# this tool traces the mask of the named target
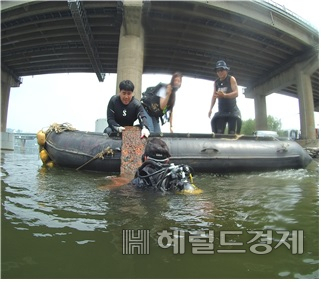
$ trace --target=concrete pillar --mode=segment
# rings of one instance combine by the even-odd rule
[[[141,24],[142,8],[142,1],[135,1],[127,0],[123,2],[124,10],[124,15],[123,22],[121,27],[120,36],[118,56],[117,75],[116,93],[119,93],[119,83],[123,80],[131,80],[135,86],[134,94],[137,99],[141,99],[141,88],[143,68],[144,48],[144,31]]]
[[[310,75],[305,73],[298,69],[297,74],[297,88],[299,100],[300,113],[301,129],[301,139],[316,139],[315,128],[314,111],[313,94]]]
[[[11,76],[7,73],[3,71],[1,71],[1,132],[6,132],[7,124],[7,118],[9,101],[11,85],[12,84],[12,80]]]
[[[255,122],[256,130],[266,130],[268,129],[267,122],[266,100],[266,96],[260,95],[255,95],[254,101],[255,103]]]
[[[11,87],[19,87],[21,83],[21,81],[17,81],[8,73],[2,70],[1,71],[1,132],[6,132],[7,124],[7,119],[9,100]]]
[[[1,138],[0,136],[1,142],[1,150],[14,150],[14,137],[15,137],[14,133],[2,132],[1,133]]]
[[[14,134],[6,132],[7,128],[7,118],[9,102],[10,92],[11,87],[16,87],[20,85],[20,83],[15,81],[11,75],[6,72],[2,70],[1,71],[1,149],[6,150],[13,150],[14,148]]]
[[[20,139],[20,150],[21,152],[25,152],[26,146],[26,139]]]

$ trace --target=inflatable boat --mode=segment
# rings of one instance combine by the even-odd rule
[[[197,172],[222,173],[257,171],[264,171],[288,169],[297,169],[307,167],[312,160],[306,150],[293,140],[281,140],[274,137],[267,137],[208,134],[202,134],[164,133],[162,134],[151,134],[149,138],[154,137],[159,137],[163,139],[169,147],[171,155],[171,162],[175,164],[185,164],[190,166]],[[59,132],[51,130],[46,132],[43,142],[39,142],[41,146],[40,154],[44,151],[43,163],[49,166],[54,165],[71,168],[112,173],[119,173],[120,171],[122,144],[121,134],[108,134],[73,130],[66,130]]]

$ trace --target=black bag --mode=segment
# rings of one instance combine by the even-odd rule
[[[168,85],[163,83],[159,83],[158,85],[152,87],[148,87],[145,92],[142,93],[142,95],[141,102],[144,107],[150,116],[156,117],[157,118],[161,117],[166,113],[161,109],[160,108],[160,97],[156,95],[158,92],[162,87]]]

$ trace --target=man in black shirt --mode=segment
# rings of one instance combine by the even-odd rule
[[[122,80],[119,85],[120,94],[112,96],[108,104],[107,111],[107,117],[108,127],[103,131],[106,133],[117,132],[121,132],[125,130],[124,126],[133,126],[134,122],[138,119],[142,130],[141,133],[141,138],[145,137],[148,138],[150,134],[147,123],[146,117],[144,113],[143,107],[139,100],[138,100],[133,96],[134,84],[129,80]]]
[[[218,112],[214,114],[214,115],[211,121],[212,132],[215,133],[223,134],[225,130],[226,125],[228,122],[228,134],[240,134],[241,126],[241,114],[239,109],[237,105],[236,99],[238,96],[238,87],[237,82],[234,76],[229,75],[228,72],[230,69],[223,60],[219,60],[216,64],[215,70],[217,74],[218,78],[214,84],[214,91],[212,97],[210,109],[208,115],[210,119],[213,107],[218,98]]]

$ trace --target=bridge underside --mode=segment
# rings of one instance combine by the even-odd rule
[[[14,4],[10,1],[2,1],[1,22],[2,26],[1,51],[1,69],[13,78],[11,85],[19,85],[20,77],[40,74],[81,72],[95,73],[101,82],[105,73],[119,73],[118,66],[120,59],[121,29],[124,34],[137,32],[130,30],[140,22],[140,32],[144,39],[143,44],[142,73],[170,73],[180,70],[185,76],[209,80],[214,80],[215,76],[213,68],[217,60],[224,59],[231,68],[231,74],[237,78],[239,85],[246,87],[246,97],[265,96],[274,92],[296,97],[300,96],[298,78],[295,74],[291,75],[291,71],[304,66],[309,74],[312,93],[312,98],[315,112],[319,110],[319,69],[318,64],[319,32],[296,16],[276,5],[271,5],[266,2],[236,1],[142,1],[74,1],[18,1]],[[126,13],[126,5],[140,5],[131,13]],[[312,68],[307,65],[313,61]]]
[[[208,1],[208,3],[193,1],[145,1],[142,7],[142,24],[145,34],[144,73],[171,73],[178,70],[183,72],[186,76],[210,80],[214,79],[213,67],[218,59],[225,59],[241,85],[250,89],[267,81],[287,68],[297,60],[318,53],[318,36],[311,27],[303,23],[297,18],[269,4],[246,1]],[[78,1],[31,1],[4,10],[7,1],[2,1],[2,40],[1,44],[2,68],[17,77],[41,74],[68,72],[95,72],[102,80],[102,73],[116,73],[119,43],[120,29],[124,14],[124,7],[122,1],[82,1],[82,8],[75,7]],[[319,72],[317,68],[311,76],[315,109],[318,110],[318,99]],[[283,94],[297,97],[297,86],[295,82],[278,89]]]

